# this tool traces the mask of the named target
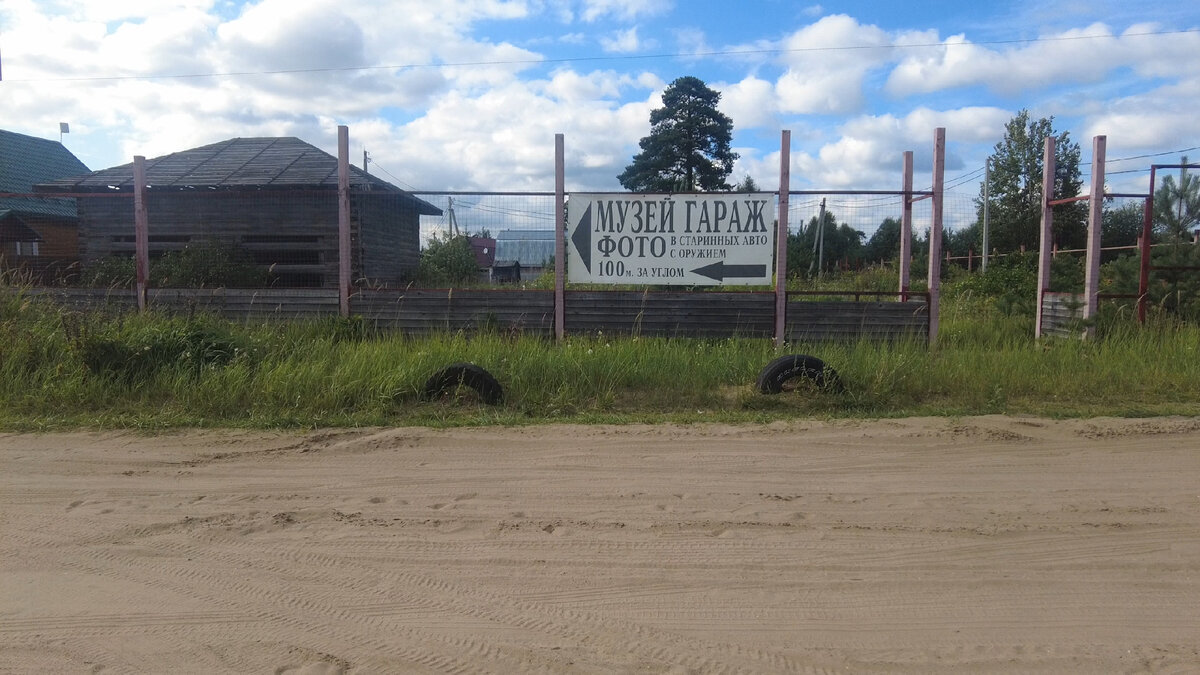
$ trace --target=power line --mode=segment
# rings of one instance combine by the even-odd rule
[[[380,165],[376,159],[372,159],[371,164],[377,169],[390,177],[394,181],[406,187],[414,193],[418,189],[400,179]]]
[[[1084,35],[949,43],[938,42],[903,44],[857,45],[762,49],[744,49],[665,53],[638,55],[617,55],[520,59],[442,63],[286,69],[255,71],[236,71],[178,74],[101,76],[27,79],[11,78],[6,82],[71,82],[209,78],[291,74],[304,74],[433,68],[555,64],[570,63],[734,56],[772,55],[881,49],[899,50],[923,48],[951,48],[965,46],[1025,44],[1171,35],[1200,33],[1200,28],[1169,31],[1152,31],[1111,35]]]
[[[1147,154],[1115,159],[1106,159],[1106,163],[1111,162],[1116,162],[1165,156],[1167,155],[1178,154],[1200,149],[1200,145],[1188,148],[1165,152],[1151,154]]]

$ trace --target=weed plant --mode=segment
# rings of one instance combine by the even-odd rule
[[[1154,307],[1149,324],[1138,327],[1128,306],[1105,304],[1093,340],[1033,340],[1032,316],[1004,306],[1003,296],[966,285],[946,290],[939,342],[932,348],[919,341],[788,344],[783,352],[816,355],[838,371],[847,390],[834,394],[804,388],[777,396],[760,395],[752,387],[761,368],[778,354],[769,339],[697,339],[615,335],[572,336],[563,343],[494,330],[475,335],[452,333],[416,338],[384,332],[357,318],[285,324],[234,323],[204,316],[116,315],[76,312],[10,287],[0,290],[0,429],[210,426],[298,427],[302,426],[516,424],[547,422],[742,422],[807,417],[881,417],[915,415],[1026,414],[1054,416],[1200,414],[1200,329],[1167,307]],[[486,407],[469,390],[431,401],[422,400],[423,383],[440,367],[466,360],[491,371],[505,388],[505,404]]]

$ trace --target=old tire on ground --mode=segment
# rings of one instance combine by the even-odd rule
[[[842,386],[838,373],[816,357],[800,354],[793,354],[780,357],[770,362],[761,372],[757,381],[757,390],[764,394],[777,394],[782,392],[789,381],[798,378],[809,379],[817,388],[827,391],[842,391]]]
[[[483,402],[490,405],[497,405],[503,402],[503,389],[497,380],[485,369],[470,363],[455,363],[441,369],[428,379],[423,388],[423,399],[430,400],[452,392],[461,386],[466,386],[477,392]]]

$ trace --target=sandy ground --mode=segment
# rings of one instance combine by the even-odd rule
[[[1200,419],[1054,421],[985,417],[756,426],[550,427],[471,430],[380,429],[301,434],[246,432],[16,434],[0,436],[0,670],[15,672],[268,673],[509,672],[1200,672]]]

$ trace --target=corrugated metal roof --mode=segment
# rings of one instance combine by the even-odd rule
[[[40,235],[29,227],[20,216],[9,210],[1,210],[0,215],[0,243],[11,242],[40,242],[44,241]]]
[[[554,230],[511,230],[501,230],[497,237],[497,240],[546,240],[555,241],[555,236]]]
[[[32,192],[34,185],[47,181],[85,174],[90,170],[59,142],[7,131],[0,129],[0,192],[25,193]],[[10,210],[22,214],[72,218],[76,217],[76,210],[73,200],[55,200],[12,198],[0,198],[0,209]]]
[[[147,181],[152,188],[182,189],[197,188],[220,189],[262,189],[267,188],[318,189],[337,189],[337,158],[295,137],[264,137],[260,138],[236,138],[147,160],[146,165]],[[133,189],[133,164],[129,163],[73,179],[49,181],[38,184],[39,191],[56,192],[91,192]],[[441,215],[441,210],[387,182],[351,165],[350,182],[353,191],[379,191],[401,195],[412,202],[420,213],[426,215]]]
[[[556,242],[553,230],[504,230],[499,233],[496,240],[496,251],[495,260],[500,261],[517,261],[524,267],[533,266],[540,267],[545,265],[554,258]]]

